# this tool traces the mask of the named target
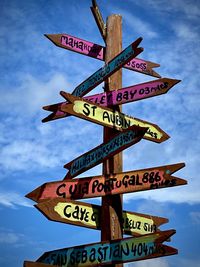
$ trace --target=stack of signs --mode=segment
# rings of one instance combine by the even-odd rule
[[[138,142],[143,138],[153,142],[160,143],[170,138],[158,125],[113,110],[112,106],[133,102],[167,93],[179,80],[163,78],[151,68],[160,66],[158,64],[136,58],[144,49],[138,46],[143,38],[139,38],[75,88],[71,94],[62,91],[61,95],[65,98],[64,102],[46,106],[43,108],[52,113],[42,120],[44,122],[67,117],[71,115],[108,127],[116,129],[117,133],[108,141],[103,143],[68,163],[64,166],[68,171],[63,180],[45,183],[25,196],[38,203],[34,206],[50,220],[63,223],[85,227],[92,229],[101,230],[101,216],[104,206],[99,206],[77,201],[79,199],[108,196],[177,186],[187,184],[186,180],[171,175],[184,167],[185,163],[180,163],[112,174],[79,178],[74,178]],[[175,230],[160,231],[159,226],[168,222],[168,219],[145,214],[136,213],[123,210],[122,229],[124,234],[131,235],[132,237],[67,248],[46,252],[35,262],[25,261],[23,265],[27,267],[58,266],[95,266],[121,263],[177,254],[177,249],[162,244],[175,234]],[[160,78],[156,80],[90,96],[82,97],[122,67],[145,74]],[[105,47],[65,34],[49,34],[45,36],[60,47],[101,60],[105,60]],[[95,0],[91,8],[99,29],[104,40],[106,39],[106,27]]]

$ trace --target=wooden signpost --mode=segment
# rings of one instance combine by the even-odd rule
[[[38,210],[50,220],[63,223],[85,227],[93,229],[101,230],[101,213],[102,208],[101,206],[77,201],[67,201],[64,199],[58,198],[54,198],[51,200],[43,201],[35,205]],[[131,212],[123,211],[123,233],[128,235],[137,236],[151,233],[159,231],[158,227],[163,224],[168,222],[168,219],[160,217],[150,215]]]
[[[161,244],[165,241],[174,234],[175,234],[175,230],[169,230],[167,231],[159,232],[138,237],[127,238],[120,240],[110,241],[84,245],[75,247],[67,248],[46,252],[36,261],[53,265],[57,265],[62,267],[69,266],[69,267],[74,266],[84,267],[85,266],[98,266],[110,264],[124,263],[127,262],[148,259],[177,254],[177,250],[171,247]]]
[[[61,105],[61,111],[65,112],[80,118],[91,121],[98,124],[108,127],[121,131],[133,125],[137,125],[141,127],[147,127],[148,129],[145,134],[144,138],[150,141],[160,143],[167,140],[169,137],[159,126],[149,122],[136,118],[127,115],[119,111],[111,109],[106,107],[102,107],[96,104],[91,103],[90,101],[84,100],[80,97],[76,97],[68,93],[62,91],[61,94],[69,103]]]
[[[177,249],[164,245],[163,241],[168,241],[171,236],[175,234],[175,230],[160,231],[159,226],[168,222],[168,219],[145,214],[141,214],[123,210],[123,194],[188,184],[186,180],[171,175],[184,167],[185,163],[180,163],[138,170],[123,172],[122,159],[122,151],[144,138],[157,143],[161,143],[170,138],[158,125],[126,115],[122,111],[121,105],[140,100],[164,94],[181,80],[163,78],[151,68],[161,66],[152,62],[136,58],[143,50],[139,45],[143,38],[139,38],[122,51],[122,17],[118,15],[110,15],[105,23],[96,1],[92,0],[92,5],[91,9],[101,35],[105,43],[105,47],[65,34],[46,34],[45,36],[58,46],[72,51],[105,61],[104,66],[98,70],[75,88],[72,94],[61,92],[66,101],[44,107],[45,110],[53,112],[42,121],[45,122],[72,115],[99,124],[103,126],[103,143],[68,163],[63,167],[68,168],[68,172],[62,181],[56,181],[45,183],[25,196],[38,203],[34,206],[45,215],[49,220],[101,230],[101,242],[66,248],[46,252],[36,261],[24,261],[24,267],[43,267],[47,266],[64,267],[91,267],[100,266],[121,267],[126,262],[136,261],[177,254]],[[155,77],[160,79],[122,88],[122,67]],[[103,162],[102,175],[71,179],[78,175]],[[102,202],[101,206],[84,203],[75,199],[102,197]],[[81,98],[104,81],[104,92]],[[123,234],[131,235],[131,238],[123,238]]]
[[[105,58],[105,47],[76,37],[72,36],[68,34],[45,34],[46,37],[53,42],[56,46],[69,50],[100,60],[104,60]],[[158,73],[153,70],[153,68],[161,66],[159,64],[155,63],[145,60],[137,58],[134,58],[127,62],[123,67],[130,70],[134,71],[151,76],[159,78],[161,77]]]
[[[119,89],[94,95],[83,97],[84,100],[90,101],[101,106],[105,106],[111,107],[115,105],[119,105],[145,99],[167,93],[172,87],[180,81],[180,80],[166,78],[162,78],[156,80],[127,87]],[[61,111],[61,107],[67,105],[67,102],[56,103],[58,104],[49,105],[42,108],[53,113],[49,115],[41,122],[46,122],[57,119],[66,117],[71,114]]]
[[[103,39],[104,39],[105,42],[106,40],[106,33],[107,35],[106,28],[106,24],[104,22],[102,15],[96,2],[96,0],[92,0],[92,2],[93,6],[91,7],[90,7],[96,22],[98,27]]]
[[[33,201],[40,202],[46,200],[53,199],[59,197],[70,200],[81,199],[85,199],[104,196],[120,194],[137,192],[146,190],[150,190],[159,189],[183,185],[187,184],[186,180],[173,176],[171,175],[185,166],[185,163],[179,163],[177,164],[162,166],[140,170],[130,171],[122,173],[112,174],[105,176],[96,176],[80,178],[71,179],[71,180],[58,181],[46,183],[42,185],[26,195],[26,197],[32,199]]]

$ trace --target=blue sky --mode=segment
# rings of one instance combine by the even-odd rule
[[[0,153],[0,266],[9,267],[20,267],[25,259],[34,261],[45,251],[100,241],[100,235],[98,231],[48,221],[41,213],[33,207],[33,202],[23,196],[45,182],[63,179],[66,173],[63,165],[85,152],[102,143],[102,127],[73,117],[43,124],[40,121],[48,114],[40,107],[61,101],[60,90],[72,92],[75,87],[101,67],[103,62],[56,47],[43,35],[47,33],[66,33],[99,44],[104,45],[90,9],[91,1],[87,0],[56,1],[50,0],[13,0],[7,1],[1,0],[0,17],[0,88],[1,92],[0,139],[1,148]],[[137,1],[99,0],[98,3],[104,18],[111,14],[121,14],[123,18],[123,49],[139,37],[143,37],[142,46],[144,50],[140,58],[161,64],[156,71],[163,77],[183,80],[165,95],[124,105],[123,112],[132,116],[156,123],[172,137],[165,142],[158,144],[144,140],[124,152],[124,171],[185,162],[187,166],[174,175],[188,180],[188,185],[184,186],[124,195],[124,209],[168,218],[170,223],[163,225],[162,229],[176,229],[177,233],[172,238],[170,245],[179,249],[179,255],[129,264],[138,267],[155,267],[200,266],[199,242],[200,230],[200,181],[198,176],[200,171],[199,152],[199,134],[200,126],[198,117],[200,104],[199,82],[200,36],[200,1],[191,0],[143,0]],[[152,80],[156,78],[123,69],[123,87]],[[102,166],[100,165],[79,176],[100,175]],[[103,83],[91,92],[94,93],[101,92]],[[100,203],[100,199],[91,199],[89,203]]]

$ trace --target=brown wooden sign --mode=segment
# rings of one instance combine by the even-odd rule
[[[101,106],[106,106],[111,107],[114,105],[119,105],[128,103],[145,99],[167,93],[172,87],[180,81],[180,80],[166,78],[162,78],[156,80],[135,85],[134,85],[116,90],[111,91],[93,95],[89,96],[83,97],[84,100],[90,101]],[[43,109],[51,112],[53,112],[41,121],[45,122],[70,116],[70,114],[60,110],[63,105],[67,105],[67,102],[62,102],[60,103],[54,104],[43,107]]]
[[[72,51],[100,60],[104,61],[105,59],[105,52],[106,48],[98,44],[97,44],[66,34],[62,33],[64,34],[45,34],[45,36],[57,46],[68,50]],[[147,75],[159,78],[161,78],[161,76],[156,72],[155,72],[153,68],[159,67],[161,65],[142,59],[138,58],[134,58],[127,62],[123,67],[124,68],[141,73]]]
[[[94,104],[89,101],[83,100],[82,98],[76,97],[68,93],[61,91],[61,95],[69,102],[61,106],[61,111],[65,112],[80,118],[111,128],[121,131],[133,125],[137,125],[141,127],[147,127],[148,129],[144,136],[145,139],[155,142],[160,143],[167,140],[170,137],[157,125],[137,118],[131,117],[118,111],[115,111],[111,109],[106,107],[102,107],[96,104]]]
[[[36,208],[50,220],[58,222],[80,226],[94,229],[101,230],[101,211],[102,207],[97,205],[76,201],[68,201],[64,199],[60,198],[54,198],[54,199],[46,201],[41,202],[35,205]],[[145,214],[136,213],[127,211],[123,211],[123,230],[124,234],[128,234],[136,236],[147,234],[159,231],[158,227],[163,224],[168,222],[168,219]]]
[[[123,66],[125,64],[129,61],[134,58],[144,50],[142,49],[144,48],[138,47],[142,40],[142,38],[141,37],[131,44],[125,49],[102,67],[76,87],[72,93],[72,95],[81,97],[85,95],[89,92],[94,88],[104,81]]]
[[[175,172],[183,168],[186,165],[183,163],[179,163],[175,164],[162,166],[139,170],[131,171],[115,174],[111,174],[107,177],[103,176],[95,176],[69,180],[50,182],[42,185],[25,196],[37,202],[53,199],[59,197],[66,199],[80,199],[89,198],[100,197],[108,195],[113,195],[123,193],[129,193],[147,190],[158,189],[188,184],[186,180],[173,176],[171,175]]]
[[[80,174],[101,163],[110,157],[115,155],[129,147],[135,144],[141,140],[147,130],[147,128],[136,126],[132,126],[120,133],[115,134],[112,139],[100,145],[80,156],[65,165],[64,167],[69,170],[65,178],[68,179],[76,176]]]
[[[62,267],[67,267],[77,266],[81,267],[92,266],[99,266],[109,264],[125,263],[126,262],[135,261],[177,254],[178,253],[177,249],[161,244],[167,240],[173,235],[175,234],[176,230],[168,230],[138,237],[134,237],[110,241],[111,242],[107,241],[79,246],[75,247],[65,248],[46,252],[35,262],[39,262],[54,265],[58,265]]]
[[[91,10],[92,12],[98,27],[103,39],[106,40],[106,24],[105,24],[102,16],[98,6],[96,2],[96,0],[92,0],[93,7],[92,5]]]

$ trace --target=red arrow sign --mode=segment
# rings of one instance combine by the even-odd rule
[[[104,126],[116,129],[120,131],[129,127],[133,125],[137,125],[141,127],[148,127],[148,129],[144,136],[145,139],[155,142],[160,143],[168,139],[170,137],[157,125],[137,118],[131,117],[122,113],[106,107],[102,107],[98,105],[94,104],[89,101],[84,100],[81,98],[73,96],[70,94],[65,92],[61,92],[61,95],[69,102],[61,106],[61,111],[68,113],[75,116]]]
[[[57,265],[64,267],[77,266],[81,267],[88,266],[98,266],[108,264],[114,264],[134,261],[147,259],[164,256],[173,255],[178,253],[177,249],[161,244],[165,241],[170,237],[176,233],[175,229],[166,231],[150,234],[139,237],[135,237],[127,238],[119,240],[101,242],[92,244],[88,244],[80,246],[55,250],[53,251],[46,252],[36,261],[43,263]]]
[[[73,36],[66,34],[45,34],[46,37],[53,42],[56,46],[69,50],[94,58],[104,61],[105,57],[105,47]],[[134,71],[159,78],[161,77],[158,73],[153,70],[153,68],[161,66],[159,64],[137,58],[134,58],[127,62],[123,67],[131,70]]]
[[[34,206],[44,215],[50,220],[63,223],[75,225],[100,230],[101,228],[101,211],[102,207],[97,205],[92,205],[87,203],[75,201],[67,201],[61,198],[55,198],[48,201],[43,201]],[[151,233],[159,231],[158,226],[168,222],[168,219],[144,214],[123,211],[123,232],[130,235],[137,236]]]
[[[171,175],[185,166],[185,163],[179,163],[177,164],[162,166],[139,170],[131,171],[115,174],[113,174],[108,177],[101,176],[87,177],[78,179],[74,179],[65,181],[58,181],[46,183],[26,195],[29,198],[37,202],[40,202],[49,199],[53,199],[59,197],[67,199],[80,199],[97,197],[101,197],[107,195],[111,195],[123,193],[129,193],[147,190],[155,189],[164,188],[187,184],[186,180],[172,176]]]
[[[84,101],[85,99],[101,106],[106,106],[111,107],[114,105],[119,105],[128,103],[156,96],[167,93],[172,87],[180,81],[180,80],[166,78],[162,78],[156,80],[127,87],[120,89],[89,96],[83,97]],[[67,102],[62,102],[57,104],[49,105],[42,108],[48,111],[50,111],[53,113],[41,121],[45,122],[69,116],[71,114],[61,111],[62,106],[67,104]]]

